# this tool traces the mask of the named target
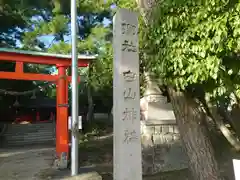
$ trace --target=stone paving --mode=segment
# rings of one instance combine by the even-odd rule
[[[31,146],[27,147],[11,148],[0,149],[0,179],[3,180],[39,180],[38,176],[39,172],[43,171],[48,168],[51,167],[52,161],[53,163],[53,157],[54,147],[34,146],[35,147]]]

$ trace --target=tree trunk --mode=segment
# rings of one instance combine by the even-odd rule
[[[87,90],[88,89],[87,93],[88,99],[88,110],[87,117],[87,121],[90,122],[93,120],[94,116],[94,105],[92,95],[91,87],[89,84],[88,86]]]
[[[88,104],[88,109],[87,118],[87,122],[91,122],[93,120],[94,116],[94,106],[92,94],[92,88],[91,83],[88,83],[87,88]],[[89,81],[91,78],[92,73],[93,65],[91,62],[89,65],[88,78]]]
[[[217,127],[222,133],[229,143],[233,146],[236,151],[240,151],[240,143],[238,139],[238,137],[234,136],[230,130],[226,127],[224,121],[223,121],[221,116],[219,114],[217,109],[212,107],[213,108],[208,108],[211,109],[211,113],[214,120],[217,126]]]
[[[204,102],[206,103],[202,103],[202,105],[204,109],[207,116],[213,121],[216,126],[221,132],[228,142],[234,147],[236,151],[240,151],[240,144],[238,136],[233,133],[227,128],[225,122],[224,124],[223,118],[233,118],[231,116],[221,115],[222,114],[223,114],[225,110],[224,109],[220,110],[218,107],[214,107],[210,102]],[[227,119],[225,121],[229,122],[229,120]],[[219,112],[220,111],[222,112]]]
[[[168,90],[173,108],[176,118],[182,140],[187,154],[189,158],[189,167],[192,174],[194,180],[223,180],[220,174],[219,168],[217,162],[215,158],[214,151],[212,145],[208,136],[208,131],[206,125],[206,114],[202,110],[199,104],[192,99],[187,97],[181,92],[176,92],[174,89],[170,88]]]
[[[225,121],[229,123],[232,129],[236,132],[237,132],[237,128],[235,123],[230,114],[228,111],[227,107],[224,107],[224,104],[220,102],[218,104],[218,114],[220,114],[220,115]]]

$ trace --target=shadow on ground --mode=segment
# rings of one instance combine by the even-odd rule
[[[103,136],[94,138],[95,139],[90,140],[80,143],[79,152],[79,166],[81,167],[79,171],[79,176],[75,179],[88,180],[113,180],[113,138],[112,134]],[[144,177],[144,180],[188,180],[188,170],[182,170],[180,171],[175,171],[167,173],[160,173],[152,176]],[[59,170],[51,172],[53,174],[49,174],[44,178],[46,179],[47,177],[56,180],[61,180],[59,179],[68,180],[74,179],[74,177],[70,177],[70,169],[67,170]],[[96,176],[89,178],[82,178],[88,174],[92,174],[92,177],[96,172],[101,175],[102,178]]]
[[[79,147],[79,166],[81,167],[79,171],[79,176],[75,178],[76,179],[87,180],[113,180],[113,141],[112,130],[110,127],[110,131],[104,133],[100,135],[91,135],[86,138],[80,138],[81,140]],[[222,173],[226,180],[233,180],[232,162],[232,158],[240,158],[239,153],[234,152],[225,139],[219,134],[216,135],[212,134],[212,138],[213,144],[217,158],[221,167]],[[146,176],[142,179],[147,180],[191,180],[189,171],[186,169],[184,170],[174,171],[163,173],[159,173],[152,176]],[[43,174],[42,179],[67,180],[71,180],[75,177],[70,177],[70,169],[66,170],[60,171],[55,170],[45,171]],[[96,172],[102,176],[102,178],[96,175]],[[92,178],[88,178],[89,175]]]

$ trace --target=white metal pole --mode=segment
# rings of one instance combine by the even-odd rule
[[[78,88],[78,70],[77,43],[77,9],[76,0],[71,0],[71,25],[72,53],[72,124],[71,122],[72,127],[71,128],[72,132],[71,151],[71,175],[74,176],[78,174],[78,142],[79,144],[78,137]]]

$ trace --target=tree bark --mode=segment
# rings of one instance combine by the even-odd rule
[[[87,121],[90,122],[94,119],[94,105],[93,101],[92,94],[91,86],[89,84],[87,89],[88,103],[88,110],[87,117]]]
[[[218,114],[220,114],[220,115],[225,121],[229,123],[232,129],[236,132],[237,132],[237,127],[229,112],[228,111],[227,107],[224,107],[224,104],[220,102],[216,103],[218,104]]]
[[[208,136],[209,134],[206,125],[206,120],[207,116],[203,111],[199,103],[197,103],[194,99],[187,97],[182,93],[178,92],[171,88],[168,88],[168,90],[173,108],[176,117],[179,130],[186,152],[189,158],[189,167],[192,174],[194,180],[223,180],[220,174],[220,171],[217,162],[215,158],[214,151],[212,145]]]
[[[92,88],[91,83],[88,83],[87,91],[88,101],[88,109],[87,118],[87,122],[91,122],[94,118],[94,104],[92,94]],[[93,65],[91,62],[89,65],[88,79],[91,79]]]

